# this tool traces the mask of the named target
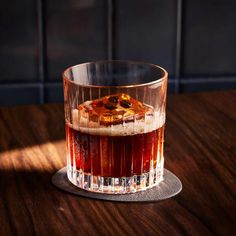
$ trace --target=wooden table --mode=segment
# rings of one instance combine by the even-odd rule
[[[0,235],[158,235],[236,235],[236,131],[236,91],[229,91],[184,95],[170,95],[168,101],[165,152],[166,161],[165,167],[175,173],[181,180],[183,184],[183,191],[176,197],[156,203],[117,203],[88,199],[72,195],[59,190],[53,186],[50,181],[53,174],[59,169],[66,165],[63,105],[58,104],[23,106],[0,109]]]

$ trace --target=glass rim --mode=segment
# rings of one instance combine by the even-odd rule
[[[97,60],[99,61],[94,61],[82,63],[71,66],[67,68],[63,71],[62,76],[63,80],[67,80],[68,82],[76,85],[81,87],[98,88],[132,88],[139,87],[148,86],[159,83],[163,81],[168,79],[168,72],[162,67],[161,66],[146,62],[141,61],[123,60]],[[101,85],[85,84],[79,83],[70,79],[66,74],[69,71],[76,67],[83,66],[91,64],[95,64],[96,63],[106,64],[111,63],[116,63],[135,64],[139,65],[143,64],[148,66],[151,68],[157,69],[163,72],[163,76],[155,80],[145,83],[136,84],[122,85]]]

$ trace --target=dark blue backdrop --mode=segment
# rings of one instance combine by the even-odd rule
[[[7,105],[52,102],[61,102],[63,98],[61,76],[62,70],[73,64],[102,59],[125,59],[146,61],[161,65],[167,69],[170,75],[169,86],[169,93],[193,92],[236,88],[236,0],[230,0],[134,0],[20,0],[2,1],[0,11],[0,105]]]

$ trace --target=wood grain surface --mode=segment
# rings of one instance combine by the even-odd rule
[[[52,175],[66,164],[65,151],[65,139],[63,105],[58,104],[23,106],[7,108],[0,108],[0,235],[158,235],[236,235],[236,110],[236,91],[228,91],[196,94],[169,96],[168,102],[165,147],[165,167],[177,175],[183,183],[183,190],[177,197],[155,203],[125,203],[109,202],[89,199],[72,195],[59,190],[52,185],[50,181]]]

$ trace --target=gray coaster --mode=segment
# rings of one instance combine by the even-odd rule
[[[164,180],[158,185],[146,190],[147,191],[142,191],[134,193],[122,194],[107,194],[91,192],[81,189],[75,186],[68,180],[67,175],[67,171],[66,166],[54,174],[51,181],[57,187],[65,191],[79,196],[97,199],[103,200],[123,202],[149,202],[158,201],[170,198],[178,194],[182,189],[182,184],[180,180],[171,172],[164,168]]]

